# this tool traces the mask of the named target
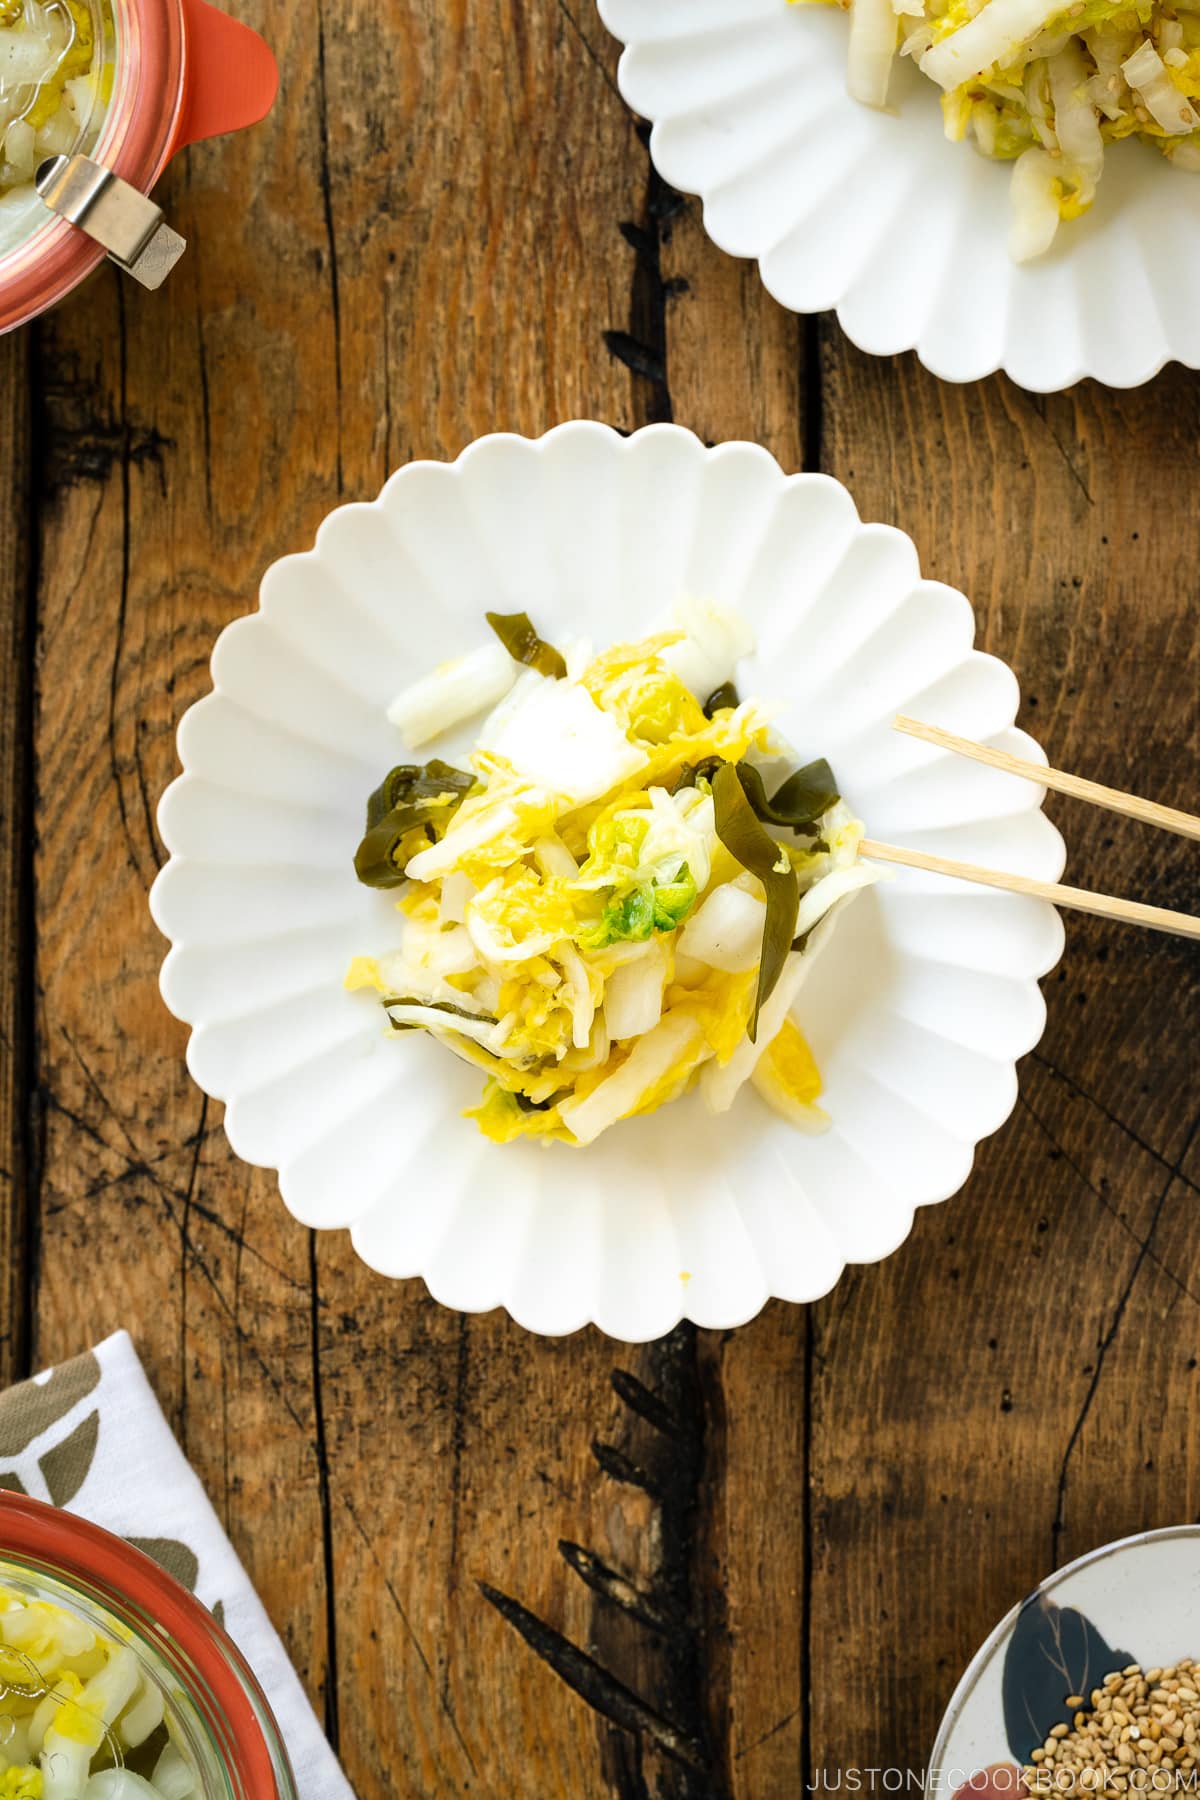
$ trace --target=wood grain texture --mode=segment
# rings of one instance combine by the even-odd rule
[[[284,65],[282,102],[260,130],[186,152],[160,192],[190,251],[161,294],[143,295],[105,271],[30,338],[0,341],[0,493],[18,506],[26,458],[38,497],[34,529],[0,537],[0,645],[20,679],[0,690],[1,907],[24,907],[35,961],[9,958],[0,1025],[15,1047],[1,1085],[0,1228],[0,1370],[59,1357],[125,1323],[364,1800],[793,1800],[818,1770],[921,1765],[959,1670],[997,1615],[1058,1560],[1127,1529],[1200,1514],[1197,1450],[1196,961],[1188,947],[1075,920],[1016,1112],[958,1198],[917,1218],[911,1240],[881,1267],[853,1270],[817,1308],[772,1305],[749,1327],[625,1350],[590,1331],[550,1344],[495,1316],[461,1318],[361,1267],[343,1234],[312,1237],[287,1217],[268,1174],[239,1165],[183,1064],[185,1034],[162,1009],[146,891],[163,856],[153,806],[173,774],[177,718],[206,688],[213,637],[251,604],[265,564],[305,545],[336,501],[366,498],[408,457],[452,457],[477,434],[594,415],[624,429],[672,417],[709,440],[753,438],[791,468],[820,465],[849,483],[863,513],[911,531],[928,573],[965,588],[977,605],[980,641],[1019,670],[1027,724],[1060,765],[1194,809],[1200,687],[1189,519],[1200,435],[1200,383],[1175,371],[1140,393],[1029,398],[1002,381],[942,388],[910,358],[872,363],[825,322],[798,322],[705,238],[698,207],[663,184],[615,87],[616,53],[589,0],[246,1]],[[1056,799],[1076,881],[1195,911],[1195,867],[1187,846]],[[22,643],[33,574],[37,641]],[[40,834],[31,868],[28,799]]]
[[[1168,938],[1072,916],[1063,963],[1046,984],[1047,1035],[1021,1068],[1021,1099],[1009,1125],[981,1147],[973,1180],[953,1202],[918,1216],[910,1242],[881,1268],[856,1271],[814,1310],[812,1639],[825,1663],[813,1696],[812,1767],[924,1763],[945,1700],[964,1663],[996,1618],[1059,1562],[1127,1531],[1196,1517],[1200,1462],[1188,1420],[1196,1404],[1198,1214],[1185,1166],[1197,1139],[1196,964],[1194,949]],[[1070,394],[1039,400],[998,379],[965,390],[940,386],[909,357],[874,363],[822,328],[824,467],[852,485],[863,516],[901,525],[915,537],[926,573],[965,588],[977,607],[979,644],[1013,664],[1025,694],[1021,720],[1058,764],[1187,809],[1197,794],[1199,679],[1190,542],[1179,524],[1190,506],[1200,382],[1176,369],[1136,394],[1109,394],[1089,383]],[[1195,860],[1187,844],[1063,799],[1048,807],[1067,837],[1074,880],[1196,910]]]

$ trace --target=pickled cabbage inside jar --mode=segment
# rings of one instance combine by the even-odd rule
[[[89,1617],[0,1562],[0,1797],[16,1800],[139,1800],[150,1794],[162,1800],[186,1800],[203,1795],[202,1777],[182,1719],[180,1697],[162,1684],[115,1618]]]
[[[112,0],[0,0],[0,256],[24,239],[45,220],[46,214],[34,186],[35,170],[45,158],[88,151],[95,145],[112,95],[116,48]]]
[[[245,1660],[212,1613],[144,1552],[90,1523],[28,1497],[0,1491],[0,1800],[296,1800],[294,1778],[270,1708]]]

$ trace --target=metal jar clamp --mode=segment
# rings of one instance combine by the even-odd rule
[[[110,259],[147,289],[158,289],[186,248],[186,241],[167,224],[162,209],[141,191],[86,155],[52,157],[39,166],[36,177],[37,190],[49,209],[90,236],[106,250]]]

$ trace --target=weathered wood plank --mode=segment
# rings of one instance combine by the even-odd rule
[[[756,1321],[736,1333],[703,1335],[703,1362],[709,1407],[706,1429],[708,1475],[699,1530],[707,1554],[697,1559],[710,1624],[707,1642],[710,1729],[720,1748],[721,1792],[736,1800],[797,1794],[807,1738],[809,1682],[822,1676],[819,1662],[811,1678],[805,1626],[809,1529],[807,1395],[809,1353],[807,1310],[774,1301]]]
[[[0,811],[0,945],[5,955],[0,980],[0,1384],[28,1371],[28,1241],[31,1179],[29,1017],[32,994],[27,975],[32,926],[29,780],[33,674],[29,643],[28,560],[30,549],[30,435],[28,337],[10,335],[0,340],[0,573]]]
[[[187,258],[161,293],[147,296],[106,270],[47,323],[39,340],[38,377],[45,421],[39,598],[39,1055],[48,1112],[42,1202],[37,1359],[53,1361],[121,1324],[131,1327],[163,1403],[318,1702],[329,1685],[309,1237],[282,1213],[272,1180],[237,1163],[182,1061],[186,1034],[166,1013],[156,987],[164,947],[147,916],[146,893],[163,856],[153,819],[157,798],[176,770],[173,733],[181,710],[208,688],[207,659],[220,626],[252,604],[258,575],[270,557],[309,541],[336,478],[325,426],[336,410],[327,287],[307,240],[320,234],[319,152],[314,114],[289,105],[259,132],[188,152],[161,189],[168,212],[190,242]],[[272,29],[298,72],[317,58],[311,10],[272,8]],[[292,196],[309,192],[312,203],[295,218]]]
[[[1196,1127],[1195,959],[1153,935],[1071,920],[1065,961],[1045,986],[1050,1015],[1043,1045],[1024,1063],[1017,1115],[981,1152],[973,1179],[957,1199],[918,1217],[911,1241],[881,1268],[856,1271],[814,1312],[813,1435],[812,1767],[922,1766],[954,1680],[993,1620],[1056,1564],[1123,1531],[1193,1517],[1200,1466],[1183,1421],[1194,1402],[1196,1216],[1193,1191],[1177,1172]],[[830,326],[823,331],[825,467],[851,485],[862,512],[912,532],[928,573],[965,588],[977,605],[980,643],[1015,666],[1026,698],[1022,719],[1062,766],[1185,804],[1196,791],[1198,682],[1191,545],[1180,526],[1194,481],[1200,382],[1175,370],[1139,394],[1106,394],[1092,386],[1040,401],[999,380],[963,390],[939,386],[909,356],[889,365],[858,356]],[[1194,906],[1194,880],[1182,847],[1078,805],[1051,808],[1068,835],[1074,880]]]
[[[716,1756],[711,1792],[738,1800],[795,1795],[806,1721],[806,1651],[803,1629],[807,1532],[806,1455],[807,1322],[804,1310],[776,1303],[750,1326],[734,1334],[699,1334],[699,1390],[704,1444],[703,1484],[692,1528],[694,1606],[701,1633],[706,1726]],[[660,231],[672,416],[710,442],[744,438],[764,444],[790,473],[804,465],[807,407],[804,325],[766,295],[754,264],[735,261],[717,250],[704,234],[699,201],[689,199],[668,210]]]
[[[669,378],[676,419],[710,443],[738,439],[761,443],[792,473],[805,462],[805,323],[783,309],[764,291],[755,263],[735,260],[718,251],[704,234],[699,200],[676,197],[678,209],[669,208],[661,229],[661,266],[669,340]]]

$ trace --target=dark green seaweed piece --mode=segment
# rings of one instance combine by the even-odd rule
[[[518,662],[550,677],[563,678],[567,672],[565,660],[555,648],[540,638],[526,613],[522,612],[509,615],[487,612],[485,618],[510,655]]]
[[[405,879],[407,862],[402,852],[404,838],[423,827],[426,841],[435,841],[431,822],[448,820],[476,781],[474,775],[435,759],[425,765],[400,765],[391,770],[367,801],[367,828],[354,857],[357,878],[366,885],[384,889],[398,886]],[[449,804],[441,798],[449,793],[456,797]]]
[[[756,817],[742,783],[741,768],[724,762],[715,772],[712,783],[717,836],[737,861],[764,884],[766,909],[755,1004],[747,1032],[751,1042],[756,1042],[759,1011],[774,989],[791,950],[799,906],[799,884],[795,869],[779,867],[786,855]]]
[[[711,781],[717,769],[723,765],[724,759],[714,755],[701,760],[698,764],[684,764],[670,791],[675,794],[689,787],[695,787],[701,779]]]
[[[475,776],[434,758],[427,765],[398,765],[389,772],[379,786],[370,796],[367,803],[366,826],[368,831],[378,825],[387,814],[403,803],[431,798],[452,790],[464,796],[475,782]]]
[[[755,814],[761,820],[799,832],[811,833],[822,814],[839,800],[838,788],[828,762],[820,759],[792,773],[768,801],[761,773],[757,769],[745,763],[738,764],[738,775]]]
[[[822,758],[795,772],[787,778],[773,796],[768,799],[760,770],[744,762],[736,765],[739,779],[754,813],[760,820],[807,835],[815,834],[817,822],[828,808],[838,802],[839,795],[835,779],[828,763]],[[717,769],[724,765],[724,758],[712,755],[695,764],[684,764],[672,788],[673,793],[697,784],[700,779],[712,780]]]
[[[702,710],[707,718],[711,719],[716,711],[738,707],[739,701],[737,690],[732,680],[727,680],[714,689],[703,703]]]

